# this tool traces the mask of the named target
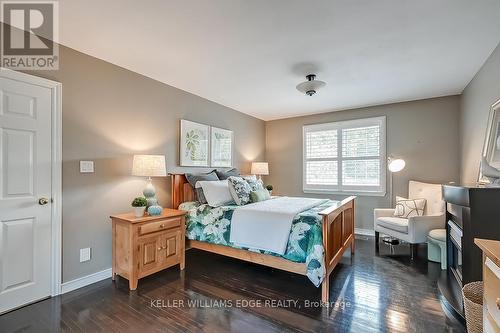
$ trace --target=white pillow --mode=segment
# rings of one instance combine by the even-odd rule
[[[217,207],[234,202],[229,189],[228,180],[221,180],[219,181],[198,181],[195,187],[197,188],[201,187],[202,189],[208,204],[213,207]]]
[[[426,203],[426,199],[409,199],[397,196],[396,197],[396,205],[394,213],[394,217],[407,218],[418,216],[423,216],[424,211]]]

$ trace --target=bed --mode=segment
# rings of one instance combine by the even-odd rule
[[[347,249],[351,248],[351,255],[354,254],[354,215],[355,197],[349,197],[341,201],[326,201],[299,214],[293,220],[289,243],[286,252],[282,255],[238,247],[231,243],[228,238],[231,216],[237,206],[230,205],[214,208],[196,203],[193,189],[183,174],[171,174],[172,192],[172,207],[188,211],[186,219],[187,229],[186,234],[187,248],[195,248],[210,252],[307,276],[316,285],[322,287],[321,298],[322,302],[329,303],[329,276]],[[200,226],[207,220],[222,231],[202,232]],[[301,244],[297,244],[299,234]]]

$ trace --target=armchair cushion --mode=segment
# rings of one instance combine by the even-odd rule
[[[424,215],[428,215],[443,214],[445,211],[445,204],[442,197],[442,188],[440,184],[433,184],[425,183],[414,181],[409,181],[409,199],[426,198],[426,205],[424,211]]]
[[[424,216],[424,210],[426,203],[426,199],[409,199],[397,196],[396,197],[396,204],[394,216],[396,217],[407,218],[415,216]]]
[[[395,217],[379,217],[376,221],[379,226],[392,230],[403,233],[408,234],[408,223],[409,223],[408,219]]]

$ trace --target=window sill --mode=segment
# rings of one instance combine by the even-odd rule
[[[381,192],[359,191],[333,191],[325,190],[317,189],[319,190],[307,189],[303,189],[303,193],[310,194],[315,194],[346,195],[364,196],[371,197],[382,197],[386,196],[386,192]]]

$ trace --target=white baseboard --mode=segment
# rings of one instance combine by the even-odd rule
[[[86,276],[85,276],[66,282],[61,285],[61,294],[62,294],[81,288],[108,278],[111,278],[112,274],[112,268],[109,268]]]
[[[369,236],[374,236],[375,234],[374,230],[371,229],[355,228],[354,233],[358,235]]]

